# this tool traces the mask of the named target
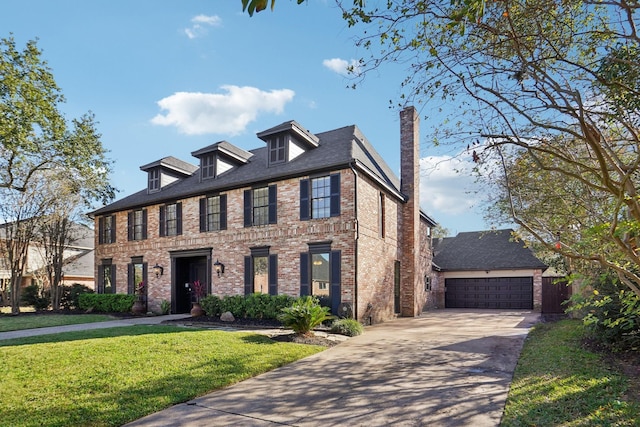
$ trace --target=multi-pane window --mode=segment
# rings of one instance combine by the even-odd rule
[[[253,256],[253,293],[268,293],[268,256]]]
[[[98,268],[98,293],[105,293],[107,294],[116,292],[115,279],[115,267],[112,263],[112,259],[104,259],[101,264]]]
[[[329,252],[322,252],[320,253],[315,253],[311,254],[311,294],[318,297],[322,306],[330,306],[330,273]]]
[[[146,209],[139,209],[128,213],[128,240],[143,240],[147,238],[147,213]]]
[[[99,222],[98,226],[99,230],[99,244],[104,244],[115,243],[115,215],[108,215],[99,218]]]
[[[157,169],[153,169],[149,170],[148,175],[148,188],[149,192],[157,191],[160,190],[160,170],[156,168]]]
[[[340,173],[330,175],[300,180],[300,220],[308,220],[314,218],[326,218],[340,215]]]
[[[147,276],[147,266],[141,257],[133,257],[130,264],[128,264],[128,294],[137,294],[146,298],[148,289]]]
[[[203,156],[202,156],[200,161],[201,163],[201,175],[202,179],[215,178],[215,156],[212,154],[208,154]]]
[[[227,208],[226,198],[227,196],[223,194],[223,195],[210,196],[205,198],[200,199],[200,232],[225,230],[227,226],[226,212]]]
[[[159,219],[159,234],[161,237],[166,236],[173,236],[182,234],[182,204],[180,202],[176,203],[168,204],[160,206]]]
[[[261,187],[249,190],[245,190],[244,195],[244,227],[258,226],[277,223],[277,189],[276,185],[271,185],[267,187]]]
[[[245,270],[244,274],[245,280],[245,294],[248,295],[252,293],[267,293],[271,295],[277,295],[278,291],[277,274],[277,255],[269,253],[270,249],[268,246],[251,248],[251,255],[245,256]]]
[[[172,236],[177,234],[177,208],[176,204],[171,204],[166,206],[166,236]]]
[[[272,138],[269,143],[269,160],[270,164],[283,163],[286,159],[286,142],[285,135],[279,135]]]
[[[262,188],[254,189],[252,197],[252,207],[253,225],[255,226],[264,225],[268,224],[268,214],[269,202],[268,187],[264,187]]]
[[[330,216],[330,203],[331,199],[330,182],[329,176],[311,179],[311,212],[312,218],[325,218]]]
[[[300,295],[312,295],[317,296],[322,306],[330,307],[333,314],[336,314],[342,298],[341,291],[341,250],[331,250],[331,242],[319,242],[317,243],[308,243],[309,251],[300,254]]]

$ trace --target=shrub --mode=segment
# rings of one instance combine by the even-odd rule
[[[86,293],[93,293],[94,291],[90,288],[84,285],[77,283],[75,283],[70,286],[62,286],[60,289],[61,294],[60,297],[60,304],[62,308],[69,309],[75,309],[80,308],[79,301],[79,295]]]
[[[35,283],[31,285],[26,287],[22,290],[21,299],[21,303],[27,306],[31,306],[38,311],[47,309],[50,303],[50,294]]]
[[[363,334],[363,327],[361,323],[354,319],[342,318],[344,319],[339,319],[332,322],[330,330],[333,333],[339,334],[351,337]]]
[[[201,299],[200,303],[202,308],[205,312],[207,316],[220,316],[222,312],[222,300],[218,296],[212,295],[208,295]]]
[[[107,313],[116,312],[129,312],[136,298],[136,295],[118,294],[102,294],[84,293],[79,295],[79,308],[85,310],[93,309],[94,311]]]
[[[224,312],[230,311],[236,318],[270,319],[277,320],[282,308],[290,306],[295,299],[286,295],[280,295],[274,296],[266,294],[256,293],[246,296],[241,295],[220,297],[213,295],[208,295],[201,300],[201,305],[205,312],[209,316],[219,316]]]
[[[615,273],[603,273],[592,283],[593,291],[586,297],[579,294],[573,295],[572,300],[573,304],[569,311],[585,313],[583,321],[591,338],[598,341],[614,350],[640,349],[640,298],[634,293],[621,284]]]
[[[325,321],[334,319],[335,317],[331,315],[328,307],[321,306],[317,298],[312,296],[304,296],[295,300],[291,306],[283,308],[278,318],[284,326],[292,329],[296,334],[303,335],[309,335],[314,328]]]

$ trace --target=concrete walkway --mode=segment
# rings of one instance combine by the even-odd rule
[[[65,332],[80,331],[137,325],[144,324],[160,324],[163,320],[180,319],[190,317],[188,314],[175,314],[177,315],[156,316],[129,318],[121,319],[110,321],[59,326],[14,331],[4,332],[0,332],[0,340],[53,334]]]
[[[418,318],[404,318],[366,328],[365,334],[322,352],[235,385],[135,421],[128,426],[291,426],[473,426],[499,426],[513,373],[524,340],[530,328],[540,317],[537,313],[515,311],[447,309],[429,312]]]

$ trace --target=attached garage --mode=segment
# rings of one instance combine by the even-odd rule
[[[507,309],[540,310],[542,295],[542,273],[548,267],[540,261],[524,243],[513,238],[513,229],[464,232],[454,237],[439,239],[434,243],[433,269],[436,273],[435,280],[444,285],[444,308]]]
[[[457,278],[445,279],[445,308],[475,308],[498,309],[533,309],[533,277],[497,277],[495,278]]]

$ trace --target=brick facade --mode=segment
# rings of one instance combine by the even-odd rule
[[[437,306],[433,291],[425,290],[424,277],[430,274],[432,253],[428,227],[433,226],[421,217],[419,206],[419,184],[417,120],[414,109],[402,112],[402,192],[390,182],[380,182],[380,176],[372,176],[370,169],[351,161],[342,167],[270,180],[268,184],[277,186],[277,224],[244,227],[244,192],[252,187],[248,185],[237,186],[215,192],[227,197],[227,229],[219,231],[200,232],[200,199],[211,193],[193,194],[182,198],[176,197],[145,205],[138,204],[127,209],[103,208],[95,218],[97,231],[101,212],[116,216],[116,243],[101,244],[96,232],[96,275],[99,276],[101,265],[110,264],[115,270],[115,288],[118,293],[128,293],[129,269],[133,258],[142,259],[147,268],[148,304],[149,311],[159,311],[162,300],[172,301],[172,310],[181,310],[177,304],[185,278],[185,260],[206,260],[206,275],[207,293],[220,296],[245,294],[247,257],[256,249],[277,256],[277,293],[295,296],[301,295],[302,254],[310,253],[310,243],[330,248],[331,253],[339,251],[340,266],[339,270],[340,302],[350,304],[356,318],[364,323],[382,322],[398,315],[417,316],[423,309]],[[340,216],[306,220],[300,220],[301,181],[319,175],[340,174]],[[182,207],[182,234],[175,236],[161,237],[159,231],[160,207],[167,203],[180,202]],[[128,241],[128,214],[133,208],[147,209],[147,239],[136,241]],[[212,265],[217,260],[225,265],[224,273],[219,278]],[[151,270],[156,264],[164,268],[163,274],[157,278]]]

